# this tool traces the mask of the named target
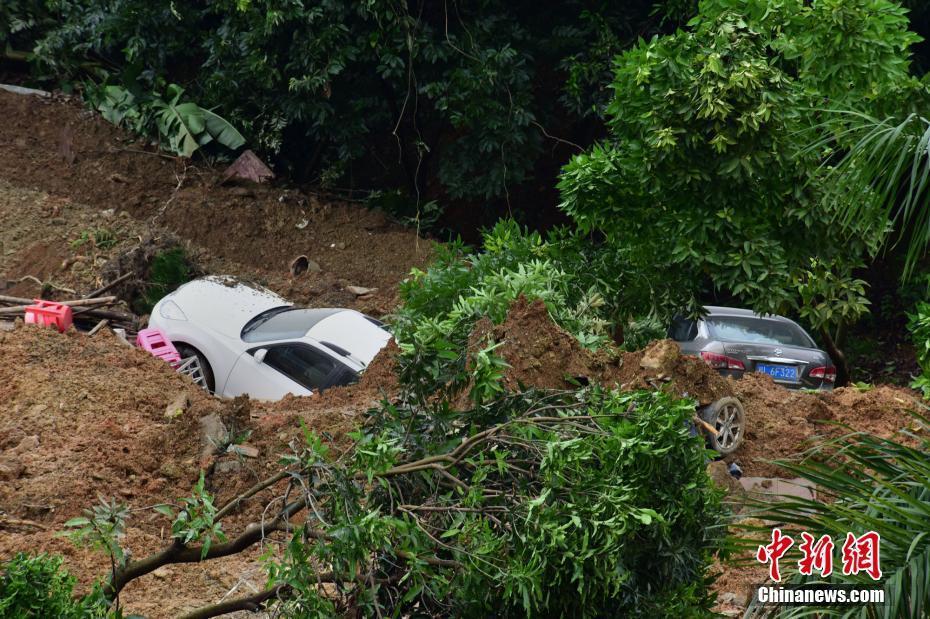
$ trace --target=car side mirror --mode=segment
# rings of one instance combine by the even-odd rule
[[[267,349],[261,348],[252,353],[254,358],[257,363],[263,363],[265,358],[267,354]]]

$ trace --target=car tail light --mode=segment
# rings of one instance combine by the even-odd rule
[[[833,366],[820,366],[811,370],[809,376],[812,378],[817,378],[830,383],[835,382],[836,376],[836,368]]]
[[[713,352],[702,351],[700,354],[702,359],[715,369],[722,369],[745,370],[744,364],[737,359]]]

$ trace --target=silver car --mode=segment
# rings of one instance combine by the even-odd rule
[[[818,348],[810,336],[794,321],[775,315],[759,315],[750,310],[715,306],[706,306],[706,315],[699,319],[676,318],[669,330],[669,337],[679,343],[683,353],[700,357],[723,375],[739,378],[746,372],[759,372],[769,374],[775,382],[789,388],[832,389],[836,376],[836,370],[828,354]]]

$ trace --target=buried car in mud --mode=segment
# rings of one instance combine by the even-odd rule
[[[304,308],[296,306],[265,288],[231,277],[209,276],[186,283],[158,302],[152,311],[148,326],[162,330],[175,346],[182,358],[179,370],[188,375],[199,385],[218,395],[230,397],[245,394],[257,399],[276,400],[290,394],[306,396],[330,387],[353,383],[390,339],[390,334],[379,321],[353,310],[334,308]]]
[[[796,323],[782,316],[756,314],[750,310],[707,305],[705,315],[699,319],[677,318],[669,330],[669,337],[678,343],[683,354],[698,356],[725,376],[740,378],[746,372],[758,372],[770,375],[775,382],[787,388],[832,389],[836,376],[836,370],[828,354],[818,348],[811,337]]]

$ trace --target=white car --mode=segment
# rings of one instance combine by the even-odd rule
[[[149,326],[163,331],[183,357],[179,370],[210,391],[222,396],[233,397],[243,394],[262,400],[277,400],[289,394],[307,396],[324,389],[353,382],[392,337],[380,321],[353,310],[329,308],[312,309],[297,307],[267,289],[230,277],[209,276],[188,282],[158,302],[151,312]]]

